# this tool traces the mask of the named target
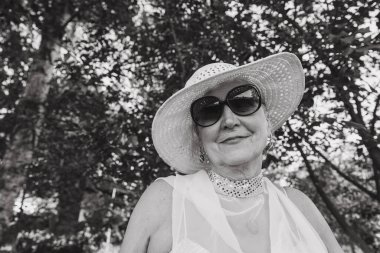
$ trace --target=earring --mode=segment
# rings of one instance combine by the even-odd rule
[[[271,131],[269,138],[269,142],[264,149],[263,152],[265,154],[273,148],[274,144],[274,138],[272,133]]]
[[[200,157],[199,159],[201,163],[204,163],[209,164],[209,161],[206,153],[203,147],[204,146],[200,146]]]

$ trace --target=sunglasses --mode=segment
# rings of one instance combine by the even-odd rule
[[[216,123],[221,117],[223,113],[224,109],[224,104],[228,106],[234,114],[241,116],[247,116],[252,114],[258,111],[261,106],[261,96],[258,89],[254,86],[248,84],[235,87],[228,92],[226,96],[225,101],[220,101],[217,97],[213,96],[206,96],[198,99],[194,101],[191,105],[191,115],[194,122],[199,126],[203,127],[207,127],[212,125]]]

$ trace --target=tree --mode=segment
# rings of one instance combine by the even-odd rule
[[[116,2],[108,1],[44,1],[6,1],[2,3],[2,21],[5,51],[3,51],[4,59],[10,61],[9,65],[4,64],[6,71],[3,80],[2,106],[6,115],[1,119],[4,123],[2,140],[6,142],[6,147],[3,143],[3,158],[1,170],[1,182],[0,239],[4,229],[10,226],[13,218],[13,208],[16,198],[27,182],[26,175],[33,177],[35,167],[49,170],[56,169],[55,173],[48,171],[42,175],[57,176],[62,185],[56,187],[55,191],[48,192],[58,193],[58,224],[64,224],[67,229],[77,219],[82,196],[84,180],[86,174],[77,167],[80,163],[69,164],[65,163],[71,156],[66,153],[52,163],[49,156],[58,154],[46,154],[49,140],[44,138],[51,125],[49,114],[57,104],[53,99],[59,99],[61,94],[70,86],[68,81],[79,82],[83,85],[89,82],[98,87],[101,82],[102,75],[89,80],[81,79],[77,76],[72,80],[69,75],[62,79],[57,72],[66,70],[62,66],[75,68],[68,70],[70,74],[81,74],[80,66],[74,66],[65,62],[74,56],[66,55],[66,59],[61,59],[60,54],[63,49],[70,47],[75,32],[76,24],[82,24],[82,28],[90,29],[94,28],[92,37],[88,45],[96,38],[101,42],[108,41],[103,39],[109,27],[116,29],[121,26],[120,31],[128,29],[131,16],[127,15],[134,12],[133,1]],[[87,62],[93,71],[96,66],[91,66],[92,61],[102,62],[117,50],[111,45],[106,45],[98,52],[89,53],[91,47],[82,51],[87,57]],[[108,99],[99,99],[103,103],[103,112],[108,109]],[[113,74],[119,70],[117,65],[108,73],[104,73],[102,77]],[[63,137],[57,132],[52,132],[54,137]],[[55,181],[48,178],[49,187]],[[75,94],[78,100],[82,94]],[[76,152],[77,158],[83,158]],[[58,97],[53,97],[58,91]],[[88,158],[88,153],[83,155]]]

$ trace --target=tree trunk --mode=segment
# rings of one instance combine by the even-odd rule
[[[38,143],[39,134],[42,126],[44,114],[44,106],[49,90],[49,83],[53,77],[54,69],[54,64],[59,55],[58,52],[58,44],[59,38],[53,36],[51,32],[46,31],[42,33],[40,47],[37,56],[31,66],[24,93],[17,107],[15,112],[17,119],[12,135],[8,143],[6,152],[1,167],[0,174],[1,178],[0,187],[0,242],[4,231],[8,227],[12,220],[14,203],[20,192],[25,181],[25,167],[33,162],[33,158],[34,150]],[[55,27],[56,30],[61,27]]]
[[[58,175],[59,179],[59,186],[57,187],[58,197],[58,204],[57,209],[58,213],[57,222],[53,228],[52,226],[52,232],[58,235],[74,235],[80,229],[78,226],[78,219],[81,208],[81,203],[83,198],[85,182],[86,178],[81,174],[81,172],[76,166],[72,167],[68,166],[64,168],[62,167]]]
[[[373,169],[374,174],[374,178],[377,192],[377,196],[379,200],[380,198],[380,156],[380,150],[376,145],[375,147],[372,143],[370,144],[365,145],[369,153],[369,157],[372,159],[374,170]]]

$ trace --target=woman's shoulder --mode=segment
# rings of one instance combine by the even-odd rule
[[[123,243],[120,252],[138,252],[146,250],[147,246],[152,235],[171,219],[172,187],[164,180],[157,180],[148,186],[138,201],[133,211],[129,221]]]
[[[317,208],[316,207],[312,200],[304,193],[300,190],[292,187],[284,187],[284,189],[289,199],[303,212],[308,212],[315,208]]]
[[[157,212],[157,208],[159,208],[158,212],[162,209],[165,210],[171,206],[172,192],[173,191],[172,182],[174,181],[173,177],[167,177],[165,178],[159,178],[149,185],[142,195],[139,201],[140,203],[151,207],[155,207],[153,212]],[[151,210],[150,207],[149,210]]]
[[[167,190],[171,191],[173,191],[168,188],[169,185],[172,189],[174,187],[174,183],[176,176],[177,175],[169,175],[171,176],[161,177],[158,178],[151,184],[155,186],[153,187],[158,187],[167,188]],[[158,185],[155,185],[156,184]]]
[[[146,189],[141,196],[134,209],[133,213],[139,216],[147,216],[151,217],[150,222],[155,221],[151,219],[161,220],[161,215],[166,215],[168,210],[171,208],[172,193],[173,187],[165,180],[156,180],[150,184]]]
[[[313,226],[316,230],[320,230],[321,224],[325,223],[325,221],[322,215],[314,203],[305,193],[298,189],[291,187],[286,187],[285,190],[289,198],[298,208],[304,215]]]
[[[288,197],[308,219],[310,222],[310,219],[315,219],[315,216],[310,214],[315,214],[316,210],[318,213],[319,211],[311,199],[304,193],[300,190],[292,187],[284,187],[285,192]],[[314,220],[314,222],[318,222],[316,221]]]
[[[302,213],[315,229],[319,233],[321,233],[322,227],[326,224],[325,220],[320,212],[312,200],[304,193],[300,190],[292,187],[286,187],[284,188],[288,197]]]
[[[343,253],[343,252],[336,239],[330,227],[326,221],[322,214],[310,198],[306,194],[299,190],[295,188],[290,187],[286,187],[285,189],[288,196],[290,200],[294,203],[307,219],[318,233],[324,242],[327,247],[329,252],[339,252]]]
[[[152,225],[156,225],[153,230],[160,226],[162,222],[168,218],[168,214],[171,214],[172,196],[173,187],[165,180],[156,180],[151,184],[149,185],[142,195],[134,211],[139,212],[143,215],[147,217],[151,217],[151,221]]]

